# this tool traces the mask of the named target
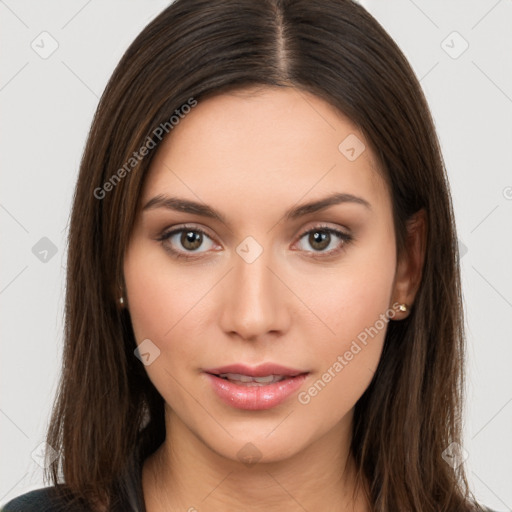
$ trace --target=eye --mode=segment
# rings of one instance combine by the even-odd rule
[[[172,254],[175,258],[189,258],[191,259],[212,249],[214,244],[211,238],[201,229],[197,227],[182,226],[165,232],[156,240],[162,243],[164,249]],[[299,238],[299,243],[303,240],[313,248],[313,251],[306,249],[300,248],[315,258],[333,256],[345,248],[345,246],[353,240],[353,236],[342,231],[327,226],[321,225],[313,228],[307,231]],[[209,241],[204,248],[205,240]],[[203,247],[203,251],[198,250]]]
[[[299,242],[303,240],[313,248],[313,252],[306,249],[302,249],[309,253],[310,251],[312,257],[321,257],[330,256],[336,254],[344,248],[349,243],[353,240],[353,236],[342,231],[326,226],[321,225],[309,230],[300,237]],[[330,247],[332,248],[326,251]]]
[[[161,242],[165,249],[178,258],[187,258],[194,257],[195,254],[201,254],[209,250],[213,247],[213,241],[206,233],[206,232],[196,227],[191,227],[183,226],[163,233],[157,240]],[[205,251],[200,251],[201,246],[204,246],[205,239],[211,241],[206,246]],[[176,249],[177,246],[181,248]],[[190,255],[186,253],[192,253]]]

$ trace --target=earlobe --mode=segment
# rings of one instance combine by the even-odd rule
[[[121,309],[125,309],[127,305],[126,295],[124,290],[123,287],[118,285],[114,293],[114,299],[118,308]]]
[[[396,314],[396,319],[401,319],[406,318],[409,314],[421,282],[425,257],[427,230],[428,229],[426,215],[425,209],[423,209],[417,212],[407,222],[405,244],[402,254],[398,256],[397,266],[392,299],[392,303],[405,304],[405,311],[400,308]]]

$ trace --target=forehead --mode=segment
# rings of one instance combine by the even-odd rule
[[[389,207],[389,194],[375,158],[363,135],[347,117],[319,97],[293,88],[260,87],[235,91],[208,98],[202,101],[180,120],[161,144],[148,172],[143,192],[142,203],[160,193],[170,193],[216,204],[221,211],[220,196],[232,206],[259,208],[266,204],[292,204],[302,199],[314,199],[333,192],[363,194],[383,208]]]

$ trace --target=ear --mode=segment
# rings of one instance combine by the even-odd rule
[[[406,234],[405,245],[402,254],[398,255],[392,298],[393,298],[392,304],[406,304],[406,311],[396,311],[395,319],[399,320],[408,316],[415,299],[421,281],[425,256],[427,229],[428,229],[425,210],[423,209],[415,213],[411,219],[406,222]]]

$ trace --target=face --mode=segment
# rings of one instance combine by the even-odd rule
[[[124,272],[128,307],[137,343],[148,353],[145,371],[166,402],[168,418],[218,454],[236,461],[251,442],[262,461],[279,461],[300,452],[329,433],[338,433],[349,426],[354,406],[371,381],[380,358],[389,316],[394,316],[396,255],[390,194],[362,133],[347,119],[318,97],[293,89],[264,88],[258,91],[239,91],[200,101],[162,143],[146,177],[139,214],[125,255]],[[308,208],[304,207],[337,195],[337,201]]]

